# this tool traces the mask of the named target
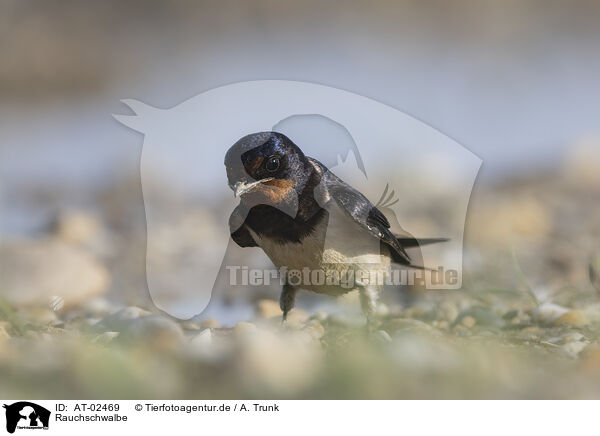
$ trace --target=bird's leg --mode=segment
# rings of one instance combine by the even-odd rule
[[[280,297],[280,307],[283,312],[282,323],[283,325],[286,321],[288,312],[294,307],[295,303],[295,298],[297,289],[292,287],[287,283],[283,285],[282,291]]]
[[[376,306],[377,306],[378,293],[377,289],[370,287],[360,287],[359,290],[359,296],[362,310],[366,317],[367,321],[366,328],[367,326],[367,332],[370,333],[377,327],[375,317]]]

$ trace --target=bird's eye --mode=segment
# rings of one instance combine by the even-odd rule
[[[265,164],[265,168],[270,172],[274,172],[278,169],[280,165],[280,161],[278,157],[276,156],[272,156],[267,159],[267,160]]]

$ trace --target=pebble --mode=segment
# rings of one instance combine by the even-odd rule
[[[365,323],[365,319],[362,314],[358,315],[354,315],[344,312],[333,314],[328,317],[328,321],[330,324],[352,329],[364,327]]]
[[[478,326],[500,328],[505,325],[505,321],[493,311],[485,307],[475,306],[462,311],[456,319],[454,323],[456,325],[461,323],[468,328],[472,328],[476,323]],[[466,317],[468,319],[464,321]]]
[[[201,325],[194,321],[184,321],[180,323],[180,324],[183,329],[189,331],[198,331],[202,329]]]
[[[89,315],[100,317],[106,316],[116,310],[115,305],[111,303],[104,298],[100,297],[98,298],[94,298],[86,301],[81,305],[81,310],[85,312]]]
[[[448,321],[444,320],[437,320],[432,322],[432,325],[437,328],[441,330],[446,330],[449,328],[449,324]]]
[[[424,322],[414,319],[410,319],[394,318],[385,322],[383,326],[386,331],[390,331],[394,333],[405,333],[409,334],[420,333],[424,333],[436,336],[442,335],[436,328],[432,327]]]
[[[245,336],[243,341],[237,341],[238,353],[239,357],[235,359],[241,379],[244,383],[262,391],[271,392],[280,395],[291,396],[311,385],[318,374],[317,370],[321,361],[322,350],[320,344],[314,340],[305,332],[291,331],[287,330],[281,333],[260,329],[254,334]]]
[[[513,325],[527,325],[531,324],[531,316],[523,310],[510,310],[504,314],[502,318],[510,324]]]
[[[371,334],[371,338],[376,342],[383,344],[391,343],[392,339],[390,335],[384,330],[377,330],[377,331]]]
[[[468,328],[472,328],[477,324],[477,320],[473,317],[468,315],[463,317],[462,316],[461,323],[462,325]]]
[[[262,299],[257,302],[257,307],[258,313],[260,317],[265,318],[282,317],[282,311],[278,302],[274,300],[266,299]]]
[[[454,323],[459,314],[457,306],[453,302],[445,301],[440,304],[439,310],[443,319],[449,323]]]
[[[93,338],[93,342],[96,343],[104,345],[107,344],[119,336],[119,332],[105,332]]]
[[[189,340],[187,350],[192,357],[203,360],[211,357],[211,348],[213,340],[211,330],[207,328],[196,335]]]
[[[574,309],[562,315],[555,320],[553,324],[556,326],[565,326],[580,327],[584,326],[588,324],[588,320],[586,314],[580,310]]]
[[[121,333],[118,339],[139,344],[149,344],[155,348],[164,350],[177,349],[183,344],[184,336],[183,331],[177,323],[166,317],[159,315],[150,315],[130,320],[120,331]]]
[[[97,324],[97,328],[112,331],[121,331],[129,325],[131,321],[152,314],[148,311],[135,306],[129,306],[120,310],[105,317],[101,322]]]
[[[453,333],[459,336],[468,336],[470,333],[469,329],[463,325],[461,324],[456,324],[452,329]]]
[[[522,339],[530,341],[536,341],[544,335],[544,329],[537,326],[528,326],[518,331],[517,335]]]
[[[325,329],[321,323],[317,320],[313,319],[306,324],[303,329],[304,331],[308,332],[313,339],[317,339],[317,340],[323,337],[325,333]]]
[[[533,313],[533,317],[536,322],[543,324],[552,324],[559,318],[570,310],[559,305],[552,303],[543,303],[534,309]]]
[[[387,305],[383,303],[379,303],[376,308],[375,315],[377,317],[382,318],[387,316],[390,314],[390,310],[388,306]]]
[[[310,315],[308,312],[301,309],[299,309],[293,308],[288,314],[287,319],[287,323],[294,324],[299,323],[301,324],[305,322],[309,319]]]
[[[195,335],[189,342],[192,347],[206,347],[211,345],[212,341],[212,331],[208,328]]]
[[[206,328],[189,340],[187,345],[185,348],[186,353],[191,359],[201,361],[212,364],[216,364],[232,354],[233,350],[233,343],[220,336],[215,335],[212,329]],[[251,340],[252,335],[248,335],[245,340]]]
[[[73,246],[54,238],[47,237],[33,240],[25,239],[7,241],[0,245],[0,277],[2,277],[2,298],[14,307],[37,306],[48,307],[52,297],[62,298],[61,307],[68,308],[80,305],[87,300],[105,293],[109,283],[109,275],[107,269],[87,252],[79,247]]]
[[[257,328],[255,324],[248,322],[240,322],[235,325],[233,330],[235,335],[239,337],[242,337],[256,332]]]
[[[561,336],[550,338],[545,341],[555,344],[562,344],[570,342],[576,342],[580,341],[585,340],[585,339],[584,335],[578,332],[570,332]]]
[[[505,313],[502,318],[507,321],[511,321],[518,317],[519,315],[519,311],[514,309],[512,310],[510,310]]]
[[[329,316],[329,314],[325,311],[319,311],[315,313],[314,318],[321,322],[321,323],[326,322]]]
[[[562,347],[564,351],[565,350],[569,356],[575,358],[588,346],[588,342],[576,341],[566,342]]]
[[[219,322],[216,319],[210,318],[207,319],[202,321],[201,323],[201,327],[208,328],[218,328],[221,326]]]
[[[166,350],[171,350],[178,349],[183,343],[184,336],[182,328],[179,324],[167,317],[160,315],[152,314],[145,310],[135,306],[129,306],[118,311],[106,317],[93,327],[95,331],[119,332],[120,334],[118,338],[120,342],[130,344],[140,344],[149,345],[157,349]]]
[[[54,232],[58,237],[67,242],[77,244],[85,244],[90,242],[93,238],[97,236],[102,228],[102,223],[94,216],[78,211],[72,211],[63,213],[57,217],[55,225]]]

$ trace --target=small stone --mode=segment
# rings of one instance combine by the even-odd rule
[[[474,306],[461,312],[454,323],[455,325],[462,323],[463,319],[469,317],[474,319],[475,323],[471,320],[467,318],[466,324],[462,324],[466,327],[471,328],[476,324],[479,326],[486,327],[500,328],[505,325],[505,321],[493,311],[486,307]]]
[[[582,341],[586,339],[584,335],[578,332],[571,332],[564,335],[563,336],[565,342],[571,342]]]
[[[365,322],[365,318],[361,315],[355,316],[351,314],[344,312],[333,314],[328,317],[329,323],[339,326],[347,328],[359,328],[364,326]]]
[[[210,328],[206,328],[189,340],[186,350],[187,354],[193,359],[211,363],[215,363],[229,355],[231,342],[225,341],[220,341],[215,339],[215,336]]]
[[[404,333],[411,334],[420,333],[429,334],[434,336],[438,336],[442,334],[438,330],[423,322],[418,320],[412,319],[395,318],[389,320],[384,323],[384,327],[386,331],[390,331],[394,333]]]
[[[137,318],[129,321],[121,331],[120,339],[142,345],[150,344],[155,348],[163,350],[169,350],[176,349],[182,345],[184,337],[182,329],[177,323],[166,317],[159,315],[150,315]]]
[[[201,327],[208,328],[220,328],[220,324],[217,320],[212,318],[209,318],[201,322]]]
[[[63,213],[57,218],[54,231],[58,237],[67,242],[77,244],[84,244],[90,241],[98,234],[102,227],[100,221],[91,215],[78,211],[72,211],[74,212]]]
[[[196,357],[203,357],[208,354],[209,349],[212,343],[212,335],[211,330],[207,328],[192,338],[189,342],[189,351]]]
[[[536,341],[540,339],[544,334],[544,330],[537,326],[529,326],[522,329],[518,332],[518,336],[522,339],[530,341]]]
[[[310,316],[310,314],[302,309],[298,309],[294,308],[288,314],[287,319],[287,323],[292,324],[299,323],[303,323],[307,321]]]
[[[101,317],[106,316],[115,310],[114,305],[109,302],[104,298],[93,298],[83,303],[81,307],[82,310],[91,315]]]
[[[444,320],[439,320],[441,321],[435,321],[431,324],[435,327],[441,330],[446,330],[449,328],[449,324],[448,321]]]
[[[303,330],[309,333],[312,338],[317,340],[324,336],[325,332],[325,330],[323,326],[318,320],[314,319],[307,323]]]
[[[105,332],[93,338],[93,342],[96,343],[104,345],[107,344],[119,336],[119,332]]]
[[[459,336],[466,336],[470,334],[469,329],[464,326],[465,325],[460,324],[456,324],[452,329],[453,333]]]
[[[238,322],[234,327],[234,334],[237,336],[244,336],[250,334],[251,334],[257,331],[257,328],[255,324],[248,322]]]
[[[505,320],[510,321],[514,319],[519,315],[519,311],[514,309],[505,313],[502,318]]]
[[[392,339],[390,335],[384,330],[378,330],[371,335],[371,336],[374,341],[380,343],[384,344],[391,343]]]
[[[105,293],[110,279],[107,269],[85,250],[53,238],[39,238],[8,241],[0,245],[0,277],[2,277],[2,297],[8,303],[16,307],[38,306],[47,308],[51,297],[61,297],[65,309],[81,305],[85,301]]]
[[[180,324],[183,329],[189,331],[197,331],[201,330],[201,325],[194,321],[184,321],[180,323]]]
[[[511,310],[505,313],[502,318],[510,324],[514,326],[527,325],[531,324],[531,316],[523,310],[518,310],[514,309],[516,310]]]
[[[326,321],[327,321],[329,315],[327,312],[323,311],[319,311],[315,313],[314,318],[322,323]]]
[[[198,334],[191,339],[190,343],[196,346],[207,346],[211,344],[212,342],[212,334],[211,330],[208,328],[203,330]]]
[[[390,312],[390,310],[387,305],[383,303],[379,303],[376,308],[375,315],[377,317],[383,318],[384,317],[388,316]]]
[[[584,335],[578,332],[571,332],[557,337],[549,338],[545,341],[554,344],[564,344],[570,342],[578,342],[586,339],[585,338]]]
[[[474,317],[470,316],[463,316],[461,320],[461,324],[469,329],[474,327],[477,323],[477,321]]]
[[[101,322],[97,324],[97,328],[112,331],[121,331],[129,325],[131,321],[151,314],[152,313],[135,306],[130,306],[122,309],[105,317]]]
[[[267,318],[280,317],[283,313],[278,302],[274,300],[262,299],[257,302],[257,307],[259,315],[263,318]]]
[[[294,331],[276,332],[271,330],[259,329],[253,334],[245,337],[243,341],[238,341],[236,345],[238,358],[234,360],[240,375],[240,379],[254,388],[256,392],[270,392],[288,397],[296,395],[313,385],[318,378],[322,353],[320,344],[303,331]]]
[[[439,310],[443,319],[449,323],[454,323],[459,314],[458,308],[453,302],[445,301],[440,305]]]
[[[74,318],[71,323],[76,325],[81,326],[85,329],[90,328],[96,329],[97,331],[97,326],[100,324],[102,320],[97,318]]]
[[[534,309],[533,314],[534,319],[539,323],[544,324],[552,324],[559,318],[570,310],[559,305],[552,303],[544,303]]]
[[[588,324],[588,320],[584,312],[580,310],[575,309],[568,312],[562,315],[554,321],[554,325],[559,326],[566,326],[579,327],[584,326]]]
[[[565,350],[569,356],[575,358],[587,347],[588,343],[580,341],[571,341],[573,342],[569,342],[565,343],[562,347],[564,351]]]

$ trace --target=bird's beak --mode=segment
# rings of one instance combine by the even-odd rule
[[[253,189],[260,184],[274,179],[272,178],[268,178],[253,182],[243,181],[236,182],[231,188],[233,189],[234,193],[234,197],[238,197],[249,191]]]

